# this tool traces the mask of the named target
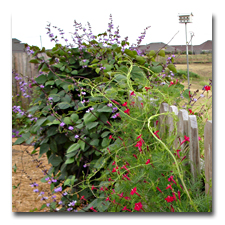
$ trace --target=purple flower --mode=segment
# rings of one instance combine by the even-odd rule
[[[61,122],[60,125],[62,127],[66,124],[63,122]]]
[[[50,205],[50,203],[46,203],[46,206],[49,207]]]
[[[40,88],[44,88],[44,85],[40,85]]]
[[[53,100],[53,97],[49,97],[48,99],[49,101]]]
[[[15,138],[17,136],[13,135],[12,134],[12,138]]]
[[[197,99],[196,98],[193,99],[196,103]]]
[[[117,118],[117,116],[115,113],[111,118],[115,118],[113,119]]]
[[[74,200],[67,205],[69,206],[74,206],[75,205],[77,201],[75,200]]]
[[[61,186],[55,189],[53,190],[56,192],[61,192],[62,191],[62,187]]]
[[[95,109],[92,107],[88,110],[92,110],[91,111]]]
[[[36,193],[38,193],[40,191],[37,189],[32,190]]]
[[[75,138],[79,138],[79,135],[75,135]]]
[[[113,114],[115,112],[119,109],[116,107],[114,107],[112,111]]]
[[[73,208],[71,207],[66,210],[69,211],[73,210]]]
[[[107,105],[108,107],[112,107],[112,103],[108,103]]]
[[[34,183],[29,186],[33,187],[37,187],[38,185],[35,181]]]
[[[69,130],[73,130],[74,128],[71,126],[68,127]]]
[[[47,200],[49,198],[47,197],[43,197],[42,196],[41,201],[43,200]]]
[[[40,192],[39,196],[43,195],[44,193],[45,192]]]
[[[65,192],[61,195],[65,196],[69,193]]]

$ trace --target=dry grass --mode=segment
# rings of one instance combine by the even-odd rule
[[[196,73],[201,77],[197,79],[195,78],[190,78],[190,79],[191,88],[190,89],[192,93],[197,90],[199,90],[197,97],[202,93],[202,90],[203,86],[208,84],[209,83],[209,79],[212,79],[212,63],[209,63],[205,64],[190,64],[189,67],[189,71]],[[195,104],[193,108],[195,110],[196,110],[204,103],[205,103],[206,98],[200,98]],[[177,70],[187,70],[187,64],[177,64],[176,66]],[[209,119],[212,119],[212,109],[208,111],[209,115]],[[188,88],[188,81],[186,81],[182,84],[185,85],[185,88]],[[208,103],[208,104],[212,104],[212,97]],[[211,95],[211,91],[209,91],[209,96]],[[203,95],[206,95],[206,91],[205,94]]]

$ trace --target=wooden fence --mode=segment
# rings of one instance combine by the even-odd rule
[[[191,172],[195,180],[197,176],[201,170],[205,170],[205,176],[206,180],[205,185],[205,193],[212,195],[212,188],[210,185],[212,182],[212,121],[210,120],[207,121],[204,128],[204,150],[205,160],[202,160],[200,157],[199,140],[197,119],[195,115],[188,115],[188,111],[184,109],[178,110],[176,106],[170,106],[166,103],[162,103],[160,107],[160,114],[163,113],[169,112],[172,114],[164,115],[159,115],[159,123],[160,135],[167,134],[171,135],[174,130],[174,117],[170,115],[173,114],[178,117],[177,128],[177,137],[174,142],[174,146],[182,151],[185,145],[179,146],[179,142],[184,140],[184,135],[190,138],[190,142],[188,142],[189,146],[189,155],[187,156],[190,160]],[[180,141],[178,139],[180,137]]]
[[[38,66],[32,63],[29,63],[29,61],[33,58],[25,52],[13,52],[12,55],[12,70],[19,74],[22,79],[23,80],[17,81],[15,78],[15,74],[12,74],[12,96],[14,96],[14,100],[13,104],[15,105],[18,104],[19,98],[17,98],[17,94],[21,94],[19,82],[23,81],[29,84],[28,80],[32,78],[35,78],[38,74]],[[24,97],[20,98],[22,102],[22,107],[26,110],[28,106],[31,101],[30,98],[27,98]],[[28,88],[28,94],[32,96],[32,93],[33,95],[32,89]],[[45,57],[46,59],[46,55],[42,55]]]
[[[197,175],[200,174],[201,170],[205,170],[205,193],[212,195],[212,186],[209,185],[212,184],[212,121],[210,120],[207,121],[204,128],[204,150],[205,160],[201,159],[200,155],[199,140],[197,119],[195,115],[188,115],[188,111],[184,109],[180,109],[178,112],[178,108],[174,105],[170,106],[166,103],[162,103],[160,106],[160,114],[165,113],[165,114],[159,116],[159,121],[158,126],[160,133],[160,138],[166,137],[168,135],[177,135],[172,145],[177,149],[182,151],[188,147],[189,147],[189,154],[186,156],[189,160],[191,172],[193,176],[194,180],[196,180]],[[142,98],[140,97],[135,98],[135,97],[130,95],[131,91],[129,91],[129,100],[134,101],[136,106],[140,108],[142,107],[141,104]],[[185,146],[184,144],[180,146],[180,142],[184,141],[184,136],[189,137],[189,141]],[[177,125],[176,123],[177,130],[176,134],[174,127],[175,123],[174,118],[175,120],[174,114],[177,118]],[[155,99],[150,99],[150,101],[153,105]],[[143,96],[144,98],[147,96]]]

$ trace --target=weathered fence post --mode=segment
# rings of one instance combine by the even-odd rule
[[[166,125],[167,121],[167,116],[165,115],[160,115],[159,118],[159,128],[160,134],[162,137],[165,132],[166,134],[166,132],[167,128],[166,130],[167,124]],[[169,105],[166,103],[162,103],[160,106],[160,114],[163,113],[164,113],[168,112],[169,108]]]
[[[212,180],[212,121],[207,121],[204,130],[204,141],[205,159],[205,176],[206,180],[205,185],[205,193],[208,194],[212,195],[212,187],[210,187],[210,184]]]
[[[174,115],[177,116],[178,114],[178,108],[176,106],[172,105],[173,106],[169,106],[169,112],[174,114],[172,115],[168,115],[167,120],[168,128],[169,136],[174,135],[176,135],[176,133],[174,129],[175,129],[175,126]],[[177,138],[176,138],[173,143],[173,146],[176,148],[178,142]]]
[[[178,138],[180,138],[180,142],[182,142],[184,139],[184,135],[187,136],[188,136],[188,114],[187,110],[183,109],[181,109],[180,111],[179,109],[178,116],[177,130]],[[179,147],[179,146],[176,146],[177,149],[178,147],[181,149],[181,152],[184,148],[185,144],[184,144]]]
[[[188,122],[188,132],[190,140],[189,147],[190,145],[190,148],[191,172],[195,181],[196,181],[197,175],[200,174],[200,153],[199,146],[198,133],[198,129],[197,120],[195,115],[189,115]]]

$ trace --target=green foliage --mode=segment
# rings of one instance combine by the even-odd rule
[[[70,192],[67,197],[63,196],[62,200],[65,205],[60,210],[66,210],[67,204],[73,200],[80,200],[74,207],[83,202],[77,196],[85,196],[87,205],[83,205],[82,211],[86,211],[96,209],[101,212],[122,212],[125,205],[131,210],[135,212],[135,203],[142,202],[144,210],[151,212],[160,211],[167,212],[171,211],[171,204],[164,200],[168,195],[172,196],[171,190],[166,188],[168,184],[173,184],[173,191],[178,198],[178,190],[181,194],[178,200],[173,203],[174,210],[178,212],[197,211],[206,211],[209,205],[202,206],[207,200],[201,194],[201,183],[191,184],[191,176],[184,177],[183,174],[189,174],[189,170],[184,165],[182,158],[187,152],[180,152],[180,157],[174,155],[177,149],[173,148],[172,144],[176,137],[176,125],[173,135],[167,135],[159,140],[154,133],[158,132],[159,127],[153,125],[159,118],[159,107],[162,102],[179,105],[181,101],[181,92],[186,99],[188,93],[184,90],[184,86],[177,80],[171,79],[170,72],[178,73],[173,63],[168,64],[155,62],[156,53],[152,50],[145,56],[139,55],[136,50],[126,48],[123,52],[122,47],[130,44],[123,40],[120,46],[116,44],[98,42],[95,36],[92,40],[82,43],[82,48],[69,48],[58,44],[51,50],[46,53],[49,57],[44,63],[37,53],[46,51],[34,46],[30,48],[36,51],[35,58],[29,62],[39,64],[39,71],[45,72],[36,78],[36,90],[39,94],[29,111],[38,117],[16,142],[17,145],[26,141],[30,142],[31,135],[35,135],[35,149],[40,147],[39,158],[45,153],[52,168],[48,173],[47,177],[57,177],[62,183],[62,190],[70,186]],[[50,210],[54,211],[58,205],[53,201],[50,205]],[[139,195],[130,193],[135,186]],[[165,58],[165,52],[161,50],[158,54]],[[175,183],[167,179],[174,176]],[[51,190],[55,189],[55,184],[51,184]],[[106,31],[98,37],[107,35]],[[40,209],[46,208],[45,203]],[[163,193],[159,192],[157,188],[161,189]],[[163,77],[162,71],[166,71]],[[42,181],[47,182],[43,177]]]

